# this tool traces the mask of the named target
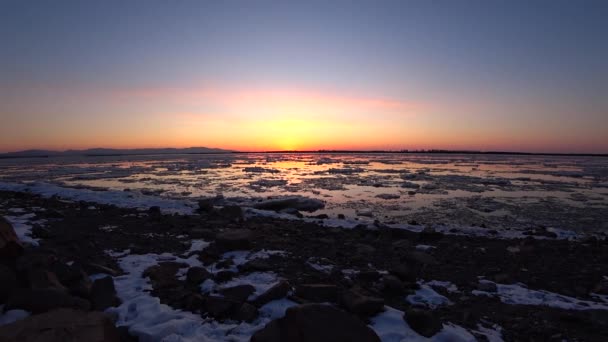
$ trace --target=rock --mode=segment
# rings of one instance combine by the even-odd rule
[[[158,206],[152,206],[148,209],[148,213],[151,215],[161,215],[161,208]]]
[[[200,284],[206,280],[212,278],[212,274],[202,267],[192,267],[190,268],[189,268],[186,274],[186,279],[188,283],[195,286]]]
[[[373,211],[370,209],[363,209],[356,211],[356,215],[360,216],[369,217],[373,217]]]
[[[52,232],[48,229],[39,225],[34,225],[32,228],[32,236],[36,238],[40,238],[47,239],[54,237],[53,236]]]
[[[205,300],[203,296],[201,294],[197,293],[190,293],[190,294],[183,298],[182,303],[185,309],[190,310],[188,311],[196,312],[205,306],[204,305]]]
[[[412,251],[408,253],[405,255],[406,259],[418,264],[425,266],[428,265],[435,265],[438,263],[437,261],[434,257],[427,253],[419,251]]]
[[[339,214],[337,215],[338,219],[341,219],[342,220],[346,218],[344,214]]]
[[[10,258],[8,259],[16,258],[23,253],[23,248],[10,222],[3,217],[0,216],[0,258]]]
[[[419,334],[425,337],[430,337],[438,333],[442,328],[442,324],[440,320],[436,317],[429,311],[416,308],[411,308],[413,309],[408,309],[404,315],[404,319],[411,328]]]
[[[393,275],[385,275],[382,279],[384,290],[390,293],[400,293],[404,292],[404,285],[403,283],[397,276]]]
[[[218,213],[223,217],[229,219],[233,220],[240,221],[244,219],[244,215],[243,211],[241,207],[236,205],[226,205],[219,209]]]
[[[437,232],[433,227],[429,226],[426,226],[419,234],[419,239],[422,241],[428,241],[426,242],[439,240],[443,238],[444,234],[440,232]]]
[[[246,284],[242,285],[239,285],[219,290],[220,294],[227,298],[238,302],[242,302],[246,301],[249,296],[255,292],[255,288],[252,285]]]
[[[368,282],[372,282],[378,280],[381,276],[381,275],[378,271],[374,270],[361,270],[357,275],[357,279],[361,281]]]
[[[0,326],[0,341],[7,342],[36,342],[40,341],[49,342],[80,341],[95,342],[121,342],[120,334],[108,316],[99,312],[88,312],[70,309],[58,309],[43,314],[31,316],[8,325]]]
[[[375,253],[376,249],[373,247],[369,245],[365,244],[358,244],[355,246],[356,250],[356,254],[360,254],[367,255]]]
[[[240,321],[251,322],[255,320],[258,316],[258,309],[254,306],[248,303],[243,303],[240,307],[235,313],[232,318],[233,318]]]
[[[271,301],[279,299],[286,297],[291,289],[291,287],[287,281],[281,279],[281,281],[260,295],[253,301],[256,306],[261,306]]]
[[[20,309],[31,312],[35,314],[45,312],[59,308],[68,308],[84,310],[89,310],[91,304],[86,300],[70,295],[63,291],[55,289],[39,289],[35,290],[31,289],[18,289],[12,293],[8,299],[6,304],[7,310],[16,309]]]
[[[199,206],[198,210],[201,212],[211,213],[214,209],[215,198],[206,198],[198,201],[198,206]]]
[[[384,299],[365,295],[356,290],[349,290],[342,293],[341,301],[345,308],[351,312],[362,316],[366,316],[370,317],[382,311],[384,306]]]
[[[229,230],[216,234],[216,243],[218,247],[224,250],[245,250],[250,248],[251,244],[251,240],[253,236],[253,232],[248,229],[232,229],[234,230]]]
[[[399,264],[389,270],[389,273],[394,275],[398,277],[400,280],[408,282],[417,280],[415,276],[407,265],[403,264]]]
[[[16,276],[14,272],[9,268],[5,266],[0,264],[0,304],[4,303],[12,292],[19,286],[18,281]]]
[[[271,322],[262,329],[256,332],[251,338],[251,342],[278,342],[282,341],[299,342],[379,342],[380,340],[376,333],[363,322],[356,317],[348,313],[329,305],[317,304],[305,304],[293,307],[286,310],[285,317]]]
[[[325,203],[320,200],[309,198],[301,196],[291,196],[293,197],[288,197],[268,200],[257,203],[255,203],[253,207],[257,209],[267,210],[280,211],[287,208],[293,208],[297,210],[302,211],[312,212],[325,207]]]
[[[241,272],[252,272],[259,271],[263,272],[272,270],[274,268],[271,262],[267,259],[260,258],[256,258],[256,259],[251,260],[244,264],[238,267]]]
[[[55,273],[47,270],[37,268],[29,271],[28,274],[28,279],[30,288],[34,289],[38,289],[53,288],[64,291],[67,291],[67,289],[59,280]]]
[[[594,293],[603,294],[608,294],[608,279],[603,279],[594,287],[593,291]]]
[[[117,276],[121,273],[120,272],[109,267],[94,263],[90,263],[85,265],[85,268],[92,274],[99,273],[103,273],[107,274],[111,276]]]
[[[120,301],[116,295],[116,292],[113,280],[110,276],[95,280],[91,288],[90,297],[93,310],[103,311],[110,307],[114,307],[120,305]]]
[[[339,296],[339,289],[336,285],[330,284],[303,284],[296,287],[296,291],[295,292],[298,297],[314,302],[328,302],[337,303]]]
[[[411,248],[412,246],[412,242],[408,240],[404,239],[400,239],[400,240],[395,241],[392,243],[392,247],[397,250],[407,250]]]
[[[185,267],[189,266],[187,264],[174,262],[164,262],[157,265],[149,267],[144,271],[143,276],[145,277],[149,277],[154,287],[158,289],[175,287],[179,284],[179,280],[176,277],[176,273],[179,268]]]
[[[240,306],[240,303],[230,299],[218,296],[210,296],[204,299],[204,307],[207,313],[213,317],[219,319],[226,318],[234,311]]]
[[[379,194],[374,197],[387,200],[395,199],[399,199],[401,195],[395,194],[383,193],[385,194]]]
[[[219,283],[225,282],[233,278],[236,274],[235,272],[227,270],[223,270],[225,271],[220,271],[214,274],[214,280]]]
[[[480,281],[477,285],[477,290],[487,292],[497,292],[497,286],[495,283],[488,281]]]

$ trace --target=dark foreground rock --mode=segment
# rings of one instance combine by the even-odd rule
[[[305,304],[287,309],[285,317],[271,322],[252,336],[251,342],[281,342],[285,341],[296,342],[379,342],[380,340],[376,333],[355,316],[329,305],[317,304]]]
[[[438,333],[442,328],[442,324],[440,320],[431,312],[427,310],[414,308],[408,309],[404,316],[404,318],[410,327],[419,334],[426,337],[430,337]]]
[[[99,342],[117,342],[121,341],[121,335],[108,316],[100,312],[91,312],[69,309],[59,309],[43,314],[31,316],[8,325],[0,326],[0,341],[5,342],[59,342],[76,341]]]
[[[91,306],[87,300],[74,296],[68,294],[62,290],[54,289],[19,289],[14,291],[8,299],[6,305],[7,309],[20,309],[35,313],[41,313],[60,308],[68,308],[84,310],[89,310]]]

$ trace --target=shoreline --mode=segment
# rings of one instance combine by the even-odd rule
[[[33,219],[46,219],[46,225],[33,231],[40,244],[35,251],[51,251],[60,260],[103,265],[120,273],[126,271],[120,263],[131,257],[168,253],[176,260],[189,260],[203,268],[213,267],[212,277],[215,289],[207,293],[175,275],[183,266],[168,266],[162,259],[153,262],[164,276],[151,282],[153,296],[172,307],[210,318],[208,307],[183,300],[199,294],[204,301],[228,282],[257,287],[264,285],[251,274],[274,273],[273,283],[284,279],[291,290],[279,299],[299,303],[312,302],[309,294],[303,297],[301,288],[311,284],[324,285],[343,296],[354,292],[366,299],[379,299],[389,310],[361,313],[337,299],[333,305],[358,316],[360,320],[375,328],[374,320],[401,311],[422,310],[427,323],[455,324],[477,338],[495,325],[501,328],[503,340],[524,340],[549,336],[588,341],[608,339],[606,324],[608,309],[594,309],[593,305],[608,306],[608,297],[597,297],[608,290],[605,277],[608,273],[608,251],[606,240],[587,238],[580,241],[549,239],[493,239],[484,237],[449,235],[432,230],[412,231],[383,227],[372,229],[357,228],[347,229],[322,227],[314,223],[266,217],[243,217],[242,212],[212,207],[205,211],[188,215],[159,213],[154,209],[144,211],[87,202],[67,201],[57,197],[45,198],[27,193],[0,191],[0,216],[11,216],[10,208],[22,208],[23,212],[11,214],[18,217],[34,212]],[[234,247],[226,244],[223,234],[246,231],[235,247],[248,252],[230,254]],[[264,251],[280,251],[258,259],[247,259]],[[215,319],[226,320],[221,313]],[[125,249],[130,253],[119,256]],[[120,326],[121,313],[117,308]]]

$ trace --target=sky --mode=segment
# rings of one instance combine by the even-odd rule
[[[33,149],[127,148],[204,146],[247,151],[341,149],[442,149],[608,153],[608,1],[473,1],[469,0],[379,1],[183,1],[62,1],[1,0],[0,9],[0,152]]]

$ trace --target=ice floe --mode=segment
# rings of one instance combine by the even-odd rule
[[[497,289],[496,293],[477,290],[473,290],[471,294],[478,295],[483,295],[492,297],[497,296],[503,303],[517,305],[530,305],[545,306],[562,309],[571,310],[608,310],[608,303],[604,302],[598,302],[587,300],[583,300],[543,290],[536,290],[528,289],[525,285],[520,283],[508,285],[504,284],[497,284],[488,280],[481,279],[479,283],[494,283]]]

